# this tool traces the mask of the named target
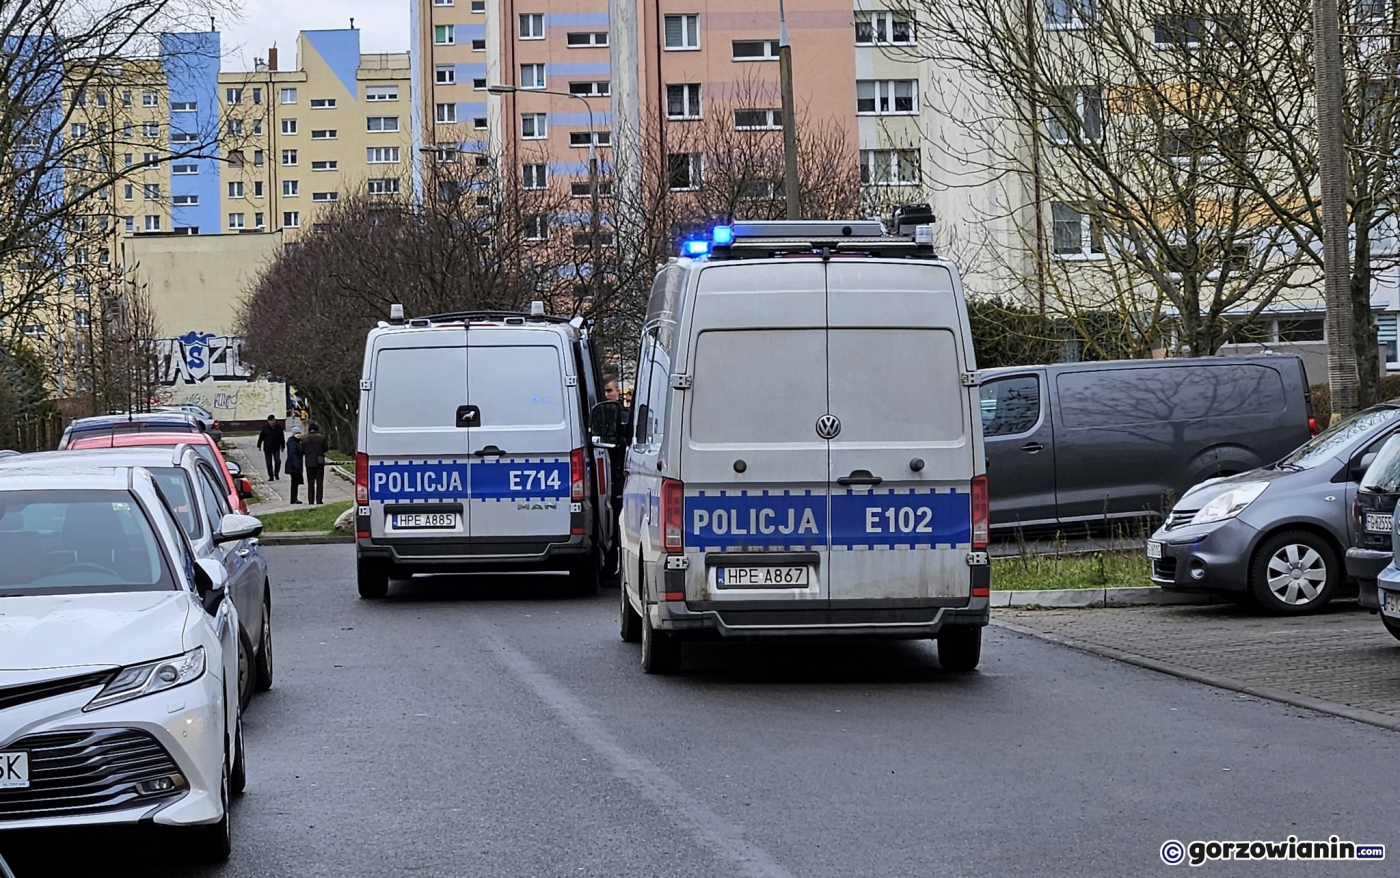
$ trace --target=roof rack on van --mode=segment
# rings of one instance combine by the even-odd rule
[[[537,315],[525,312],[498,310],[474,310],[442,313],[414,319],[411,323],[415,323],[420,320],[429,323],[460,321],[482,320],[547,322],[561,324],[570,324],[571,318],[552,315]]]
[[[887,234],[882,223],[876,219],[843,221],[837,220],[745,221],[713,228],[710,240],[690,240],[683,245],[683,254],[692,257],[708,257],[714,261],[750,258],[769,258],[800,253],[819,253],[881,257],[930,258],[935,256],[931,227],[910,220],[933,221],[932,213],[921,213],[911,216],[896,216],[896,228],[911,230],[912,234]]]

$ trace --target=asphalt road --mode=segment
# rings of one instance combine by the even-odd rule
[[[355,598],[351,546],[269,548],[275,588],[276,685],[246,715],[250,790],[235,806],[235,858],[220,870],[185,866],[160,836],[73,835],[0,839],[19,878],[43,876],[511,876],[1136,876],[1180,872],[1158,859],[1166,839],[1286,839],[1289,834],[1387,844],[1392,863],[1215,864],[1215,869],[1354,876],[1391,874],[1400,851],[1400,796],[1396,796],[1395,733],[1183,681],[992,628],[980,672],[960,676],[940,671],[930,643],[704,644],[687,651],[687,672],[671,679],[643,676],[637,647],[617,640],[615,589],[590,599],[565,597],[548,577],[440,578],[396,584],[388,600],[372,604]]]

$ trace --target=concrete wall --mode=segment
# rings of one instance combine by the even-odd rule
[[[200,236],[175,235],[127,237],[121,241],[122,259],[130,277],[147,284],[162,336],[174,337],[193,332],[227,335],[234,333],[237,312],[260,272],[282,249],[281,233],[267,234]]]

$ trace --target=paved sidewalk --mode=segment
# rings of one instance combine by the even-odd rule
[[[1092,652],[1223,687],[1400,730],[1400,643],[1386,631],[1377,617],[1347,601],[1335,603],[1320,615],[1286,618],[1265,616],[1254,610],[1230,604],[1201,607],[1166,606],[1116,609],[1068,610],[995,610],[992,623]]]
[[[259,502],[250,505],[250,513],[255,516],[278,512],[307,508],[305,483],[299,491],[299,497],[304,505],[296,506],[290,504],[290,477],[283,472],[279,481],[269,481],[263,453],[257,448],[257,436],[249,434],[223,438],[222,445],[225,455],[242,465],[244,476],[252,480]],[[326,504],[354,500],[353,465],[327,466],[323,498]],[[300,422],[288,421],[294,426]]]

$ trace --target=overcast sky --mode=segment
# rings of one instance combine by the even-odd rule
[[[268,48],[275,45],[279,48],[279,67],[291,70],[295,64],[296,37],[299,31],[346,28],[353,16],[356,28],[361,30],[362,52],[403,52],[409,49],[409,0],[242,0],[241,21],[222,21],[218,23],[224,55],[223,70],[251,69],[255,58],[266,57]]]

